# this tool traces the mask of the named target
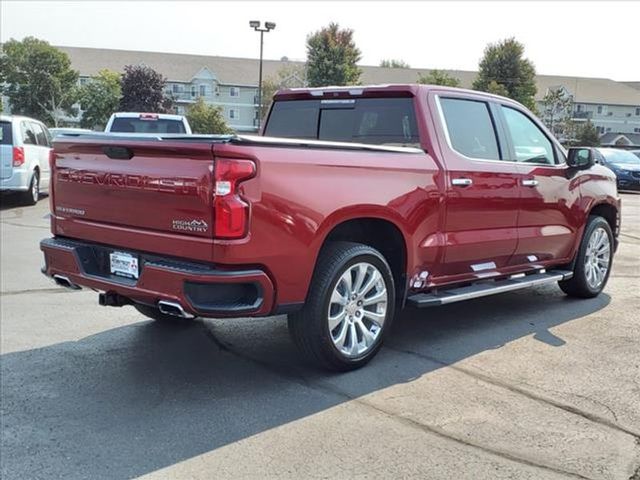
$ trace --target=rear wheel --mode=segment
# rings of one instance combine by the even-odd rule
[[[140,313],[145,316],[151,319],[162,323],[180,325],[187,325],[192,320],[176,316],[163,313],[156,307],[140,304],[133,304],[134,308]]]
[[[320,255],[308,295],[308,301],[300,312],[290,315],[288,324],[292,337],[303,354],[313,363],[323,368],[338,371],[352,370],[363,366],[373,358],[381,347],[384,336],[389,329],[394,315],[395,289],[391,270],[385,259],[377,250],[365,245],[347,242],[335,242],[324,248]]]
[[[25,192],[21,192],[21,203],[25,205],[35,205],[38,201],[40,193],[39,182],[39,174],[38,170],[34,170],[29,186],[29,189]]]
[[[597,216],[590,216],[587,224],[576,259],[573,278],[559,282],[559,286],[567,295],[582,298],[591,298],[597,296],[604,288],[609,278],[613,255],[613,236],[610,225],[604,218]]]

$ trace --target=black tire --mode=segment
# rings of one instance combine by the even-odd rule
[[[21,192],[20,196],[21,204],[31,206],[37,204],[39,197],[39,174],[38,170],[34,170],[29,186],[28,190],[24,192]]]
[[[156,307],[140,304],[133,304],[134,308],[140,313],[145,316],[151,319],[164,324],[185,325],[190,324],[192,319],[188,319],[172,315],[164,314]]]
[[[573,272],[573,278],[558,282],[559,286],[563,292],[569,296],[581,298],[592,298],[600,294],[606,285],[611,271],[612,266],[614,242],[613,234],[609,223],[603,218],[599,216],[590,216],[586,225],[579,249],[577,255]],[[587,275],[585,263],[587,252],[588,243],[594,231],[601,228],[607,233],[609,241],[609,258],[608,269],[601,284],[596,287],[592,287],[587,280]]]
[[[323,248],[319,256],[305,305],[301,311],[289,315],[288,325],[291,336],[301,352],[310,362],[319,367],[334,371],[348,371],[362,367],[376,355],[382,345],[385,334],[389,331],[394,316],[395,298],[395,287],[392,272],[386,260],[377,250],[362,244],[347,242],[332,242]],[[365,352],[355,357],[348,357],[338,350],[332,339],[327,317],[330,306],[330,298],[342,275],[351,267],[363,261],[378,269],[387,292],[387,300],[384,320],[375,340]],[[366,315],[362,314],[362,322]]]

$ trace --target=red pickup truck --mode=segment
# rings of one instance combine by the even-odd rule
[[[508,99],[478,92],[435,86],[396,85],[286,90],[276,95],[261,136],[171,136],[139,138],[104,134],[57,137],[51,161],[51,237],[40,243],[45,257],[44,273],[66,288],[88,287],[99,291],[100,305],[132,305],[149,318],[164,320],[200,317],[240,317],[288,314],[291,335],[307,358],[328,369],[345,370],[361,367],[376,354],[398,308],[436,306],[555,281],[570,296],[593,297],[601,292],[607,281],[620,227],[620,205],[613,172],[595,163],[590,148],[564,149],[529,110]]]

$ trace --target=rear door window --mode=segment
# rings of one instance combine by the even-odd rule
[[[445,122],[445,127],[447,131],[452,148],[459,153],[467,157],[478,159],[500,160],[501,156],[493,120],[491,116],[488,104],[485,102],[467,99],[451,98],[440,98],[440,103]]]
[[[357,99],[287,100],[275,102],[265,130],[265,135],[278,137],[316,139],[329,141],[352,142],[382,145],[417,146],[420,142],[415,115],[413,98],[361,98]]]
[[[5,145],[13,145],[12,130],[12,124],[9,122],[0,122],[0,144]]]
[[[24,121],[20,123],[21,129],[22,140],[23,144],[28,145],[37,145],[37,140],[31,124],[32,123]]]

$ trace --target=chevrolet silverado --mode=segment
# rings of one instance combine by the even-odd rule
[[[101,305],[131,305],[147,317],[161,321],[209,317],[242,317],[287,314],[291,335],[305,357],[326,369],[347,370],[362,366],[377,353],[398,308],[437,306],[556,281],[567,295],[584,298],[599,295],[608,280],[620,225],[620,204],[613,172],[596,163],[589,148],[564,149],[532,113],[510,99],[474,91],[427,85],[385,85],[381,86],[283,90],[276,95],[260,136],[162,136],[155,138],[98,134],[56,138],[51,163],[51,237],[41,242],[46,264],[42,271],[64,287],[97,289]]]

